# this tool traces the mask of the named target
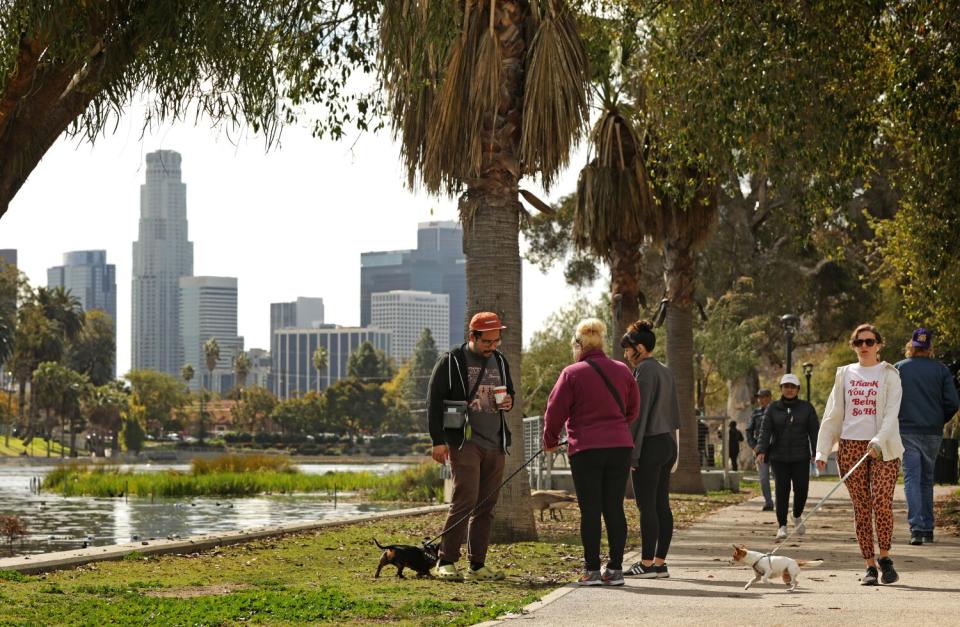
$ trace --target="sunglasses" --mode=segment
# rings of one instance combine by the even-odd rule
[[[855,347],[859,347],[865,345],[868,347],[872,347],[878,343],[876,339],[870,338],[864,339],[855,339],[852,343]]]

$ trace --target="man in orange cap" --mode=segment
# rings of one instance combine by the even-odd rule
[[[428,390],[428,415],[430,432],[433,443],[432,458],[439,463],[450,462],[454,487],[452,499],[439,552],[438,564],[430,571],[433,576],[447,580],[501,580],[505,575],[485,565],[494,510],[503,473],[506,453],[512,439],[504,414],[513,407],[514,388],[508,364],[497,348],[501,341],[501,331],[505,328],[495,312],[479,312],[471,318],[467,343],[441,356],[432,373]],[[461,574],[456,565],[464,538],[467,542],[467,556],[471,566]],[[477,506],[467,525],[461,521]]]

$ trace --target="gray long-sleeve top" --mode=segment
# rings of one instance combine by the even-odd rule
[[[640,413],[638,419],[629,424],[635,445],[632,455],[632,465],[636,465],[640,457],[644,438],[665,433],[672,433],[680,428],[680,416],[678,399],[674,379],[670,370],[654,358],[650,357],[640,363],[634,370],[640,394]]]

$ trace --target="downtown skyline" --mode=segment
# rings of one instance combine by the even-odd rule
[[[28,181],[0,223],[0,248],[18,248],[19,266],[34,286],[45,285],[46,269],[57,264],[68,250],[103,249],[118,271],[117,371],[120,376],[130,369],[132,242],[136,240],[139,215],[139,191],[145,177],[145,154],[162,148],[181,153],[191,239],[195,244],[194,275],[237,276],[239,285],[239,335],[245,337],[246,348],[269,348],[269,304],[308,295],[324,298],[327,323],[356,327],[360,322],[360,252],[416,248],[418,222],[457,219],[456,201],[406,190],[395,146],[386,134],[363,134],[342,142],[314,140],[306,129],[286,129],[282,146],[265,153],[261,139],[243,135],[234,146],[222,133],[184,123],[163,126],[140,138],[137,112],[124,117],[116,134],[98,140],[95,146],[61,138]],[[546,317],[575,298],[578,292],[564,284],[561,268],[546,275],[524,262],[524,337],[525,343]],[[574,189],[575,171],[560,181],[553,194],[540,196],[552,202]],[[585,293],[596,298],[605,280]]]

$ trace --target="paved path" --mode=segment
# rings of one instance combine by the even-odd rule
[[[629,579],[623,588],[561,588],[530,608],[531,612],[497,621],[493,624],[587,625],[636,624],[654,620],[661,624],[718,625],[875,624],[960,625],[960,538],[938,535],[934,545],[910,546],[902,486],[898,486],[894,504],[895,534],[891,553],[901,577],[899,583],[889,586],[865,587],[858,583],[864,568],[855,539],[852,510],[846,490],[841,487],[809,521],[806,537],[793,537],[780,553],[798,559],[824,559],[824,566],[802,572],[799,591],[790,594],[782,584],[756,584],[747,592],[742,588],[753,572],[747,568],[731,565],[732,543],[744,543],[753,550],[770,551],[777,524],[773,512],[761,512],[762,499],[758,498],[716,513],[676,535],[668,558],[672,578],[652,580]],[[821,481],[812,481],[808,510],[835,484]],[[937,487],[937,494],[950,493],[950,487]]]

